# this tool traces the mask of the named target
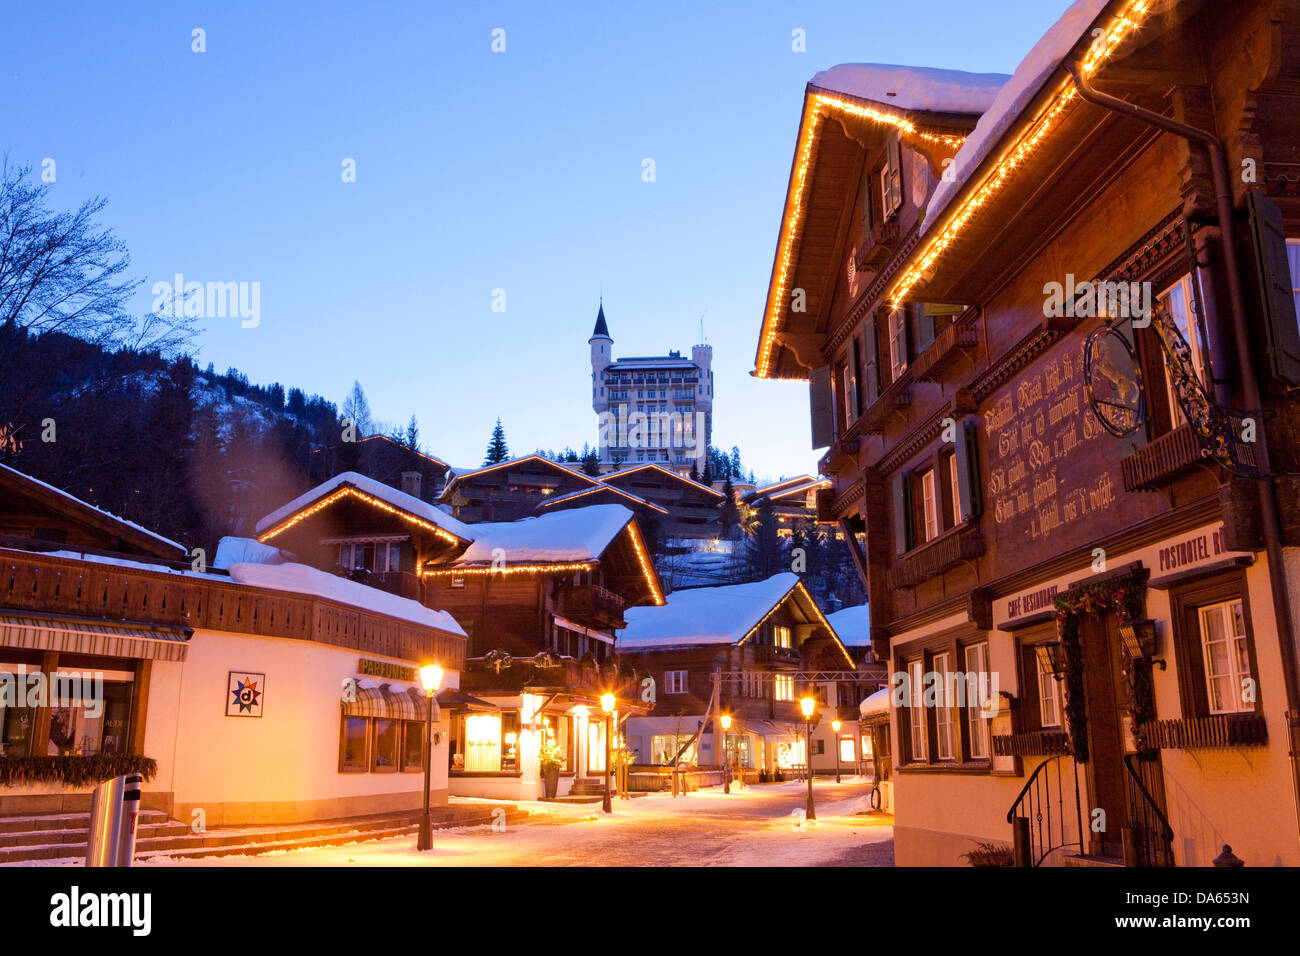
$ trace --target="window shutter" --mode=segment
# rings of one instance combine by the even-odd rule
[[[911,549],[911,508],[910,473],[901,471],[895,473],[892,481],[895,548],[898,554],[902,554]]]
[[[864,400],[863,404],[864,410],[872,405],[879,395],[879,376],[877,354],[876,325],[876,317],[870,314],[864,322],[863,335],[863,383],[861,387]]]
[[[978,463],[976,449],[976,432],[974,423],[964,422],[956,435],[955,450],[955,464],[958,484],[960,518],[964,521],[979,514],[981,510],[980,484],[978,478]]]
[[[1247,195],[1252,240],[1254,245],[1260,301],[1265,315],[1265,328],[1272,373],[1289,385],[1300,385],[1300,337],[1287,252],[1285,227],[1279,207],[1257,191],[1249,191]]]
[[[834,428],[831,371],[830,366],[822,366],[811,371],[809,378],[812,440],[812,449],[828,448],[834,441]]]
[[[847,357],[847,366],[849,383],[848,397],[851,420],[855,420],[861,413],[859,377],[860,361],[857,336],[851,336],[849,342],[849,349]]]
[[[891,214],[899,209],[902,203],[901,149],[898,137],[894,136],[888,141],[889,193],[887,213]]]
[[[872,188],[873,176],[870,170],[867,170],[862,181],[860,192],[860,200],[862,208],[862,228],[861,235],[864,240],[870,236],[873,223],[872,208]]]

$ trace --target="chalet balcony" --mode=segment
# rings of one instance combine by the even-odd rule
[[[467,660],[461,676],[460,689],[471,694],[495,693],[521,693],[525,688],[560,689],[587,694],[594,698],[610,690],[620,698],[636,699],[639,685],[632,674],[612,674],[609,664],[599,665],[572,658],[553,657],[546,661],[531,657],[518,657],[492,662],[482,657]]]
[[[890,588],[910,588],[940,574],[963,561],[975,559],[983,555],[985,550],[984,540],[978,528],[955,529],[901,556],[889,570],[887,577]]]
[[[560,614],[576,623],[598,629],[611,630],[624,628],[626,624],[624,617],[625,603],[620,596],[597,585],[586,585],[571,588],[563,592],[560,603]]]
[[[768,664],[799,665],[801,658],[800,651],[796,648],[789,648],[772,645],[756,645],[756,655],[758,662]]]
[[[978,313],[972,310],[965,313],[939,333],[931,344],[917,357],[912,366],[912,378],[917,381],[937,381],[964,356],[971,356],[979,343],[979,326],[975,319]]]
[[[1190,425],[1185,423],[1127,456],[1120,462],[1125,491],[1150,490],[1169,480],[1203,460],[1200,444]]]
[[[417,601],[421,601],[420,580],[417,575],[407,572],[385,572],[373,574],[366,583],[372,586],[398,596]]]
[[[912,370],[908,367],[897,380],[891,383],[865,411],[855,424],[852,433],[878,434],[883,432],[885,425],[893,414],[905,412],[911,405],[910,387],[913,380]]]
[[[858,438],[843,437],[833,444],[819,462],[819,472],[824,475],[833,475],[845,470],[853,470],[856,463],[856,457],[860,449]]]
[[[859,255],[856,268],[860,270],[876,271],[888,262],[895,250],[900,233],[899,224],[896,216],[882,222],[877,222],[872,228],[869,242]]]

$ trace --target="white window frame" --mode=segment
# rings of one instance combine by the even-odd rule
[[[1254,703],[1243,699],[1244,682],[1252,679],[1248,639],[1246,634],[1244,604],[1240,597],[1196,608],[1208,709],[1211,714],[1254,713]],[[1213,673],[1211,647],[1222,644],[1227,668],[1223,673]],[[1221,638],[1213,640],[1206,625],[1211,613],[1219,617],[1222,625]],[[1226,679],[1230,693],[1216,706],[1214,681]],[[1234,618],[1240,619],[1240,633],[1233,626]],[[1238,610],[1233,614],[1234,605]]]
[[[1034,651],[1035,665],[1037,669],[1040,726],[1045,729],[1062,728],[1062,704],[1060,682],[1046,667],[1035,646]]]
[[[967,680],[966,720],[969,757],[973,760],[990,759],[990,735],[989,720],[984,716],[982,692],[991,692],[991,683],[987,678],[989,671],[989,646],[987,641],[964,646],[963,650]],[[973,687],[969,675],[974,675]]]
[[[928,758],[928,743],[925,718],[924,697],[924,660],[919,658],[908,663],[908,669],[910,689],[910,700],[908,711],[910,745],[909,762],[926,762]]]
[[[1195,314],[1195,299],[1192,288],[1192,274],[1188,272],[1182,275],[1158,294],[1157,300],[1169,313],[1187,342],[1196,373],[1204,385],[1206,368],[1205,361],[1206,345],[1200,341],[1198,320]],[[1165,389],[1171,417],[1171,428],[1176,428],[1187,422],[1178,399],[1167,364],[1163,363],[1165,370]],[[1175,308],[1175,302],[1181,298],[1181,307]]]
[[[952,526],[955,527],[962,523],[961,508],[960,481],[958,474],[957,455],[953,453],[944,457],[948,474],[951,502],[951,510]],[[959,435],[958,440],[963,436]]]
[[[936,676],[939,683],[935,711],[936,738],[935,757],[937,761],[950,761],[954,759],[952,701],[949,697],[951,666],[951,658],[949,652],[945,651],[933,655],[931,669]]]
[[[794,680],[792,675],[775,675],[773,679],[773,696],[775,701],[793,701],[794,697]]]
[[[665,694],[684,694],[688,692],[689,680],[687,670],[673,670],[665,672],[664,689]]]
[[[922,512],[924,540],[929,541],[940,535],[938,487],[935,470],[932,466],[921,475],[922,497]]]
[[[891,381],[897,381],[908,366],[908,361],[906,353],[904,340],[906,329],[906,309],[900,307],[891,311],[888,316],[890,360],[891,366]]]

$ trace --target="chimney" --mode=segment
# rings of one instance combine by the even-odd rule
[[[401,490],[405,493],[410,495],[418,499],[421,498],[422,482],[422,474],[418,471],[405,471],[401,473]]]

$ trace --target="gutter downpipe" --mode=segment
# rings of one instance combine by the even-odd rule
[[[1237,359],[1245,405],[1257,415],[1256,459],[1263,477],[1256,479],[1277,631],[1282,660],[1287,706],[1286,720],[1298,836],[1300,832],[1300,685],[1300,650],[1295,642],[1284,562],[1276,490],[1272,478],[1260,391],[1251,361],[1242,282],[1232,234],[1233,210],[1224,147],[1215,135],[1102,92],[1091,86],[1074,63],[1064,64],[1082,98],[1095,105],[1119,113],[1204,145],[1210,158],[1218,224],[1223,249]]]

